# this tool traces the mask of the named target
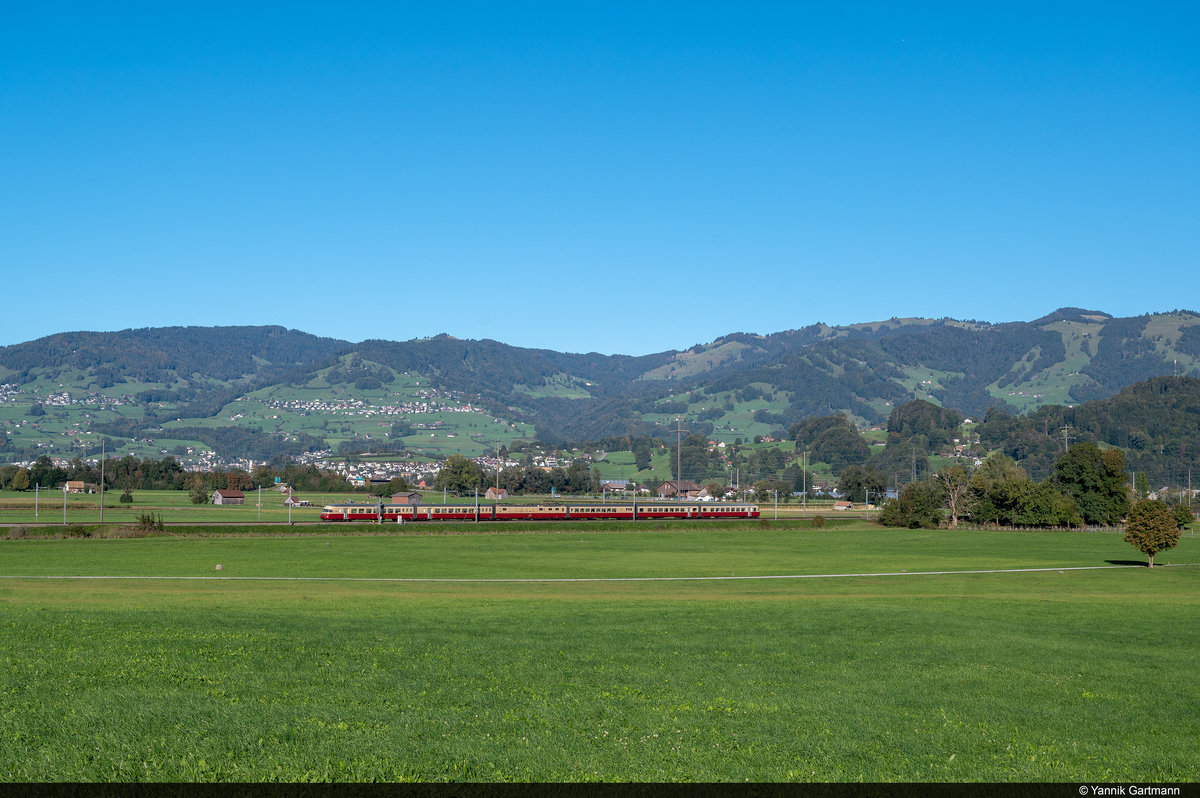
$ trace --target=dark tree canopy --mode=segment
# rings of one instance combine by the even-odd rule
[[[481,468],[475,463],[461,455],[451,455],[444,462],[433,482],[435,488],[444,489],[457,494],[464,494],[485,487],[484,475]]]
[[[887,427],[889,435],[889,447],[893,434],[898,441],[911,440],[920,437],[924,442],[925,448],[924,455],[951,445],[963,421],[963,415],[955,410],[940,407],[924,400],[915,400],[896,407],[889,416]]]
[[[818,436],[831,429],[839,428],[855,431],[853,423],[843,415],[837,414],[824,416],[807,418],[799,422],[792,424],[788,431],[788,435],[800,448],[813,446]]]
[[[828,463],[835,475],[839,475],[849,466],[862,463],[867,459],[870,453],[869,447],[856,430],[849,426],[833,426],[818,434],[811,448],[812,459]]]
[[[869,499],[878,501],[883,495],[887,484],[886,476],[869,464],[867,465],[851,465],[844,470],[839,481],[839,490],[850,502],[863,502]]]
[[[1129,508],[1129,495],[1124,455],[1119,449],[1102,450],[1094,443],[1086,442],[1072,445],[1055,464],[1053,482],[1074,499],[1080,516],[1087,524],[1117,525]]]
[[[880,517],[880,522],[888,526],[914,528],[937,528],[941,522],[944,493],[943,486],[933,478],[910,483],[901,490],[898,498],[890,500],[886,503]]]

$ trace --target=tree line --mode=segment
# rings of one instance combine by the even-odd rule
[[[1031,478],[1025,470],[1004,453],[993,453],[974,472],[961,465],[949,465],[931,476],[906,485],[896,498],[885,503],[879,520],[885,525],[911,528],[938,527],[945,519],[951,529],[963,521],[982,526],[1052,528],[1091,526],[1116,526],[1122,523],[1137,497],[1128,482],[1124,453],[1118,449],[1103,449],[1091,442],[1073,444],[1054,462],[1051,475],[1041,482]],[[1192,522],[1191,506],[1180,503],[1177,511],[1180,524]]]
[[[267,464],[256,466],[251,473],[241,469],[210,471],[186,471],[173,456],[140,459],[131,455],[106,459],[103,466],[104,490],[186,490],[206,498],[216,489],[253,490],[274,485],[277,477],[298,492],[341,492],[353,490],[343,474],[315,466],[296,463],[284,457],[277,457]],[[43,489],[62,489],[68,481],[77,481],[98,490],[101,482],[101,465],[74,458],[60,467],[48,456],[42,455],[28,468],[11,465],[0,466],[0,490],[28,491],[39,487]]]

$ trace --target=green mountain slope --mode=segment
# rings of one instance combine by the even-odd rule
[[[63,457],[93,455],[105,435],[113,451],[194,456],[214,451],[225,457],[265,457],[326,450],[403,449],[424,456],[482,453],[519,438],[576,441],[635,435],[665,435],[679,416],[691,432],[724,441],[769,434],[809,417],[841,413],[867,424],[881,424],[895,406],[919,398],[980,418],[991,408],[1014,414],[1109,397],[1133,383],[1164,375],[1200,376],[1200,315],[1188,310],[1118,319],[1097,311],[1066,307],[1036,321],[994,324],[948,319],[895,319],[837,327],[819,324],[767,335],[735,333],[682,352],[671,351],[638,357],[563,353],[441,336],[404,342],[367,341],[356,344],[277,327],[170,328],[61,334],[0,349],[0,459],[21,460],[45,453]]]

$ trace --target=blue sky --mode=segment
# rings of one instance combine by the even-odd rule
[[[63,331],[175,325],[277,324],[350,341],[451,335],[561,350],[636,354],[687,347],[734,331],[761,332],[907,316],[1027,321],[1068,304],[1124,315],[1200,306],[1194,290],[1200,251],[1200,7],[1193,3],[640,3],[7,3],[0,26],[0,346]]]

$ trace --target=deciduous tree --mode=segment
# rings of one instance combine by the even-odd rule
[[[942,487],[944,504],[950,515],[949,528],[953,529],[957,528],[959,516],[964,515],[968,512],[972,497],[971,484],[971,473],[962,465],[952,465],[944,468],[936,475]]]
[[[972,499],[971,518],[978,523],[1015,524],[1022,504],[1033,490],[1035,485],[1022,468],[1006,455],[996,453],[987,458],[971,479]]]
[[[927,479],[910,483],[901,490],[898,498],[887,501],[880,516],[880,522],[887,526],[914,528],[935,528],[940,524],[943,501],[943,490],[940,481],[936,479]]]
[[[1148,556],[1148,567],[1153,568],[1155,553],[1172,548],[1178,543],[1182,531],[1171,509],[1159,500],[1143,500],[1135,503],[1129,511],[1126,527],[1125,540]]]
[[[1054,465],[1053,481],[1075,499],[1078,512],[1086,523],[1114,525],[1118,523],[1130,506],[1124,455],[1119,449],[1101,450],[1095,443],[1083,442],[1071,446]]]
[[[448,456],[434,480],[434,488],[441,488],[460,494],[480,488],[484,483],[484,476],[480,467],[466,457],[457,454]]]
[[[873,498],[877,500],[884,495],[887,482],[885,476],[872,465],[850,465],[843,471],[838,484],[839,490],[850,502],[863,502]]]

